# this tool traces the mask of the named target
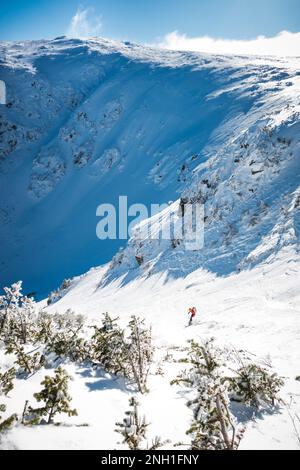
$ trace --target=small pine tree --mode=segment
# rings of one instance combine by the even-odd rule
[[[35,326],[36,316],[35,311],[36,307],[35,301],[31,298],[24,296],[21,299],[19,308],[17,312],[17,320],[14,326],[16,336],[24,345],[33,338]]]
[[[59,331],[62,330],[73,330],[71,331],[81,330],[84,325],[84,317],[81,315],[76,315],[75,312],[70,309],[69,309],[63,314],[56,314],[53,316],[53,320],[55,325],[55,329]]]
[[[43,320],[43,328],[45,332],[44,334],[46,345],[46,351],[55,353],[59,357],[68,357],[73,361],[78,361],[82,362],[90,359],[90,346],[88,341],[81,337],[79,335],[84,326],[84,321],[82,315],[76,315],[70,310],[69,310],[62,315],[55,315],[51,320],[51,326],[48,319]]]
[[[94,326],[94,333],[91,342],[91,359],[96,364],[100,364],[107,371],[114,374],[125,374],[125,364],[126,360],[124,348],[124,331],[118,326],[117,322],[118,318],[112,319],[108,313],[103,314],[102,327],[100,328]]]
[[[16,371],[15,368],[11,368],[6,371],[7,372],[1,373],[0,374],[0,394],[5,395],[6,395],[14,388],[13,381],[14,380],[16,375]]]
[[[13,388],[13,380],[15,376],[15,371],[13,367],[4,373],[0,374],[0,395],[7,395]],[[3,419],[1,414],[6,412],[6,408],[5,404],[0,403],[0,434],[8,430],[13,424],[17,419],[17,415],[13,414],[8,417]]]
[[[244,430],[237,427],[235,419],[230,412],[229,407],[228,386],[226,380],[222,375],[221,368],[223,364],[223,360],[221,352],[214,344],[214,340],[212,339],[200,344],[194,341],[190,341],[190,347],[188,358],[181,362],[190,363],[190,368],[182,372],[172,383],[183,384],[197,391],[196,397],[188,402],[187,406],[192,409],[194,418],[190,428],[186,433],[191,436],[191,448],[194,450],[236,450],[242,438]]]
[[[147,430],[149,426],[149,422],[148,424],[144,415],[141,419],[138,409],[139,405],[137,400],[132,396],[129,400],[129,404],[130,410],[125,413],[125,417],[121,423],[116,423],[117,428],[115,431],[122,435],[123,439],[122,443],[126,444],[130,450],[139,450],[144,449],[155,450],[165,445],[168,441],[162,441],[160,437],[156,436],[152,442],[152,446],[148,447],[147,436]]]
[[[222,351],[216,347],[214,338],[211,339],[207,340],[202,343],[199,343],[193,340],[189,340],[188,357],[180,360],[179,363],[189,364],[189,368],[181,372],[170,384],[182,384],[191,387],[196,387],[203,376],[217,374],[223,365]]]
[[[25,422],[28,424],[39,424],[44,416],[47,418],[47,424],[52,424],[56,414],[66,413],[69,416],[77,416],[77,409],[70,409],[70,401],[72,400],[68,392],[68,383],[71,378],[63,368],[59,367],[55,371],[55,377],[45,376],[45,377],[41,384],[44,388],[39,392],[34,394],[35,399],[39,402],[44,402],[44,406],[37,408],[33,408],[29,406],[24,418]]]
[[[147,329],[144,324],[144,320],[132,316],[128,326],[129,330],[129,335],[125,337],[125,331],[118,326],[117,319],[112,319],[107,312],[103,316],[102,328],[94,327],[95,331],[91,343],[91,358],[94,363],[99,363],[109,372],[115,374],[121,374],[137,385],[139,391],[144,394],[147,390],[147,379],[152,362],[154,349],[152,344],[151,333],[151,329]]]
[[[221,378],[216,376],[206,376],[204,375],[198,384],[196,398],[188,402],[187,406],[193,410],[194,419],[187,433],[192,436],[191,445],[191,450],[236,450],[239,446],[240,441],[243,435],[244,429],[237,429],[236,421],[229,410],[229,400],[227,390]]]
[[[36,305],[33,299],[22,295],[22,281],[13,284],[9,287],[4,288],[5,295],[0,297],[0,335],[5,343],[13,338],[22,343],[25,344],[31,339],[35,322],[35,313]]]
[[[74,339],[72,343],[68,354],[71,360],[75,362],[81,362],[89,361],[91,357],[91,347],[89,341],[85,340],[84,338],[78,337]]]
[[[25,352],[24,347],[18,343],[14,338],[12,341],[10,341],[6,348],[5,354],[15,354],[17,358],[15,364],[19,366],[22,372],[26,374],[31,374],[35,372],[41,368],[44,364],[45,359],[43,355],[38,351],[33,354]]]
[[[147,392],[147,379],[153,359],[154,349],[152,343],[152,338],[151,329],[145,328],[145,321],[135,316],[132,316],[129,325],[130,333],[128,338],[124,343],[126,355],[126,367],[125,374],[128,378],[133,380],[137,385],[139,392],[143,393]]]
[[[14,415],[11,415],[7,418],[6,419],[2,419],[2,417],[0,414],[0,434],[6,431],[10,428],[11,428],[13,424],[17,419],[17,415],[16,414],[12,414]],[[0,403],[0,413],[5,413],[6,409],[6,407],[5,405]]]
[[[46,348],[47,352],[51,352],[55,353],[58,357],[69,356],[70,351],[74,340],[75,340],[76,334],[71,333],[68,331],[60,331],[55,333],[47,340]]]
[[[36,327],[33,342],[35,343],[33,344],[38,344],[42,343],[47,344],[54,333],[54,325],[53,316],[49,314],[44,312],[40,312],[37,317],[36,323]]]
[[[72,282],[72,280],[70,279],[64,279],[62,283],[58,289],[50,293],[48,298],[47,301],[47,305],[54,303],[64,296],[67,290],[70,286]]]
[[[5,295],[0,296],[0,334],[4,340],[9,337],[10,331],[10,325],[19,307],[20,300],[22,296],[21,289],[22,291],[22,281],[12,284],[11,287],[4,287]]]
[[[122,423],[116,423],[117,428],[116,432],[120,433],[123,437],[123,443],[127,444],[130,450],[141,450],[141,444],[146,438],[146,430],[149,425],[146,421],[145,415],[143,418],[139,418],[138,409],[139,404],[133,396],[129,401],[130,410],[125,413],[126,417],[124,418]]]
[[[265,367],[252,363],[244,364],[236,371],[236,375],[229,379],[230,383],[230,390],[232,394],[231,400],[240,401],[245,404],[259,408],[263,406],[274,406],[276,401],[279,400],[278,393],[284,384],[283,379],[276,374],[271,372]]]

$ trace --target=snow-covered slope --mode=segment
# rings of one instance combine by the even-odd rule
[[[190,337],[198,340],[215,336],[219,345],[250,351],[257,362],[264,357],[285,380],[282,396],[284,404],[275,412],[235,414],[247,426],[241,448],[286,449],[300,446],[293,420],[300,409],[299,391],[300,337],[300,256],[299,252],[300,210],[299,160],[300,144],[300,59],[288,59],[211,56],[158,50],[100,39],[85,41],[58,38],[52,41],[1,44],[1,77],[7,84],[8,104],[1,107],[0,151],[1,283],[5,285],[20,278],[24,280],[25,290],[36,291],[39,296],[58,286],[63,278],[79,274],[49,307],[44,300],[40,306],[50,312],[64,312],[69,308],[86,316],[89,324],[99,320],[99,314],[107,311],[125,325],[132,314],[141,315],[152,326],[156,351],[154,369],[162,366],[164,375],[150,374],[149,393],[138,398],[151,423],[151,435],[158,434],[174,443],[185,440],[191,416],[186,406],[186,394],[169,384],[178,371],[178,364],[162,359],[171,351],[178,351]],[[132,389],[126,387],[122,379],[111,376],[104,371],[65,360],[64,366],[74,378],[71,387],[72,403],[78,410],[79,418],[65,418],[70,426],[15,427],[2,439],[3,448],[118,448],[114,424],[124,415]],[[129,202],[160,203],[172,201],[163,213],[165,219],[171,212],[178,221],[180,200],[202,202],[205,208],[204,247],[198,251],[187,251],[179,240],[140,240],[135,236],[119,251],[122,241],[99,241],[96,236],[96,207],[103,202],[116,204],[121,194],[129,196]],[[31,400],[47,370],[42,369],[28,379],[18,378],[15,388],[5,400],[8,413],[22,412],[25,398]],[[193,328],[185,328],[187,307],[195,304],[200,312]],[[14,358],[1,351],[0,362],[4,370],[13,365]],[[153,221],[155,231],[160,228],[157,216]]]
[[[249,351],[255,362],[263,360],[271,363],[275,371],[285,379],[285,385],[279,396],[285,401],[279,409],[261,411],[254,414],[254,409],[235,410],[234,415],[247,427],[240,449],[299,449],[299,444],[292,420],[300,432],[296,416],[300,411],[300,382],[295,380],[299,375],[300,353],[300,322],[299,299],[300,260],[291,247],[281,251],[274,262],[267,261],[252,269],[222,277],[200,269],[182,278],[167,280],[167,273],[155,274],[147,279],[139,278],[123,286],[121,277],[105,287],[99,288],[99,283],[107,271],[108,265],[93,269],[73,281],[73,286],[61,300],[46,309],[50,312],[64,312],[69,308],[86,315],[88,325],[100,320],[100,312],[109,311],[113,317],[120,316],[121,325],[127,324],[131,314],[141,315],[152,326],[154,343],[156,348],[155,361],[149,380],[150,393],[137,397],[150,423],[149,438],[157,434],[172,441],[164,447],[171,450],[176,442],[189,442],[185,433],[189,426],[191,414],[186,405],[187,396],[180,387],[169,385],[183,365],[163,360],[168,354],[183,357],[175,351],[185,346],[187,339],[194,338],[197,342],[214,336],[219,346]],[[116,423],[128,408],[128,399],[133,393],[132,389],[126,387],[123,380],[112,376],[101,369],[94,370],[86,364],[75,364],[67,360],[62,363],[73,378],[70,388],[72,404],[78,411],[78,418],[61,417],[64,426],[25,427],[20,424],[12,429],[2,440],[2,448],[33,449],[123,449],[118,436],[114,431]],[[32,402],[32,395],[41,388],[40,383],[45,374],[54,373],[48,369],[42,369],[25,380],[19,379],[6,401],[8,413],[22,413],[25,399]],[[198,316],[196,324],[187,329],[187,305],[198,305]],[[5,369],[13,365],[13,357],[1,353],[0,362]],[[161,367],[163,375],[154,373]]]
[[[5,285],[17,279],[23,279],[26,291],[35,291],[40,296],[57,286],[63,278],[84,272],[91,266],[109,261],[124,242],[116,240],[103,242],[96,238],[96,207],[102,203],[116,203],[120,194],[128,195],[129,202],[160,203],[178,199],[180,195],[194,196],[206,203],[205,250],[195,254],[148,242],[137,248],[134,239],[122,255],[122,262],[107,273],[108,279],[129,272],[133,276],[168,270],[172,274],[186,274],[201,266],[220,274],[229,273],[263,260],[284,245],[295,244],[300,231],[295,209],[299,206],[298,180],[299,170],[299,60],[285,59],[210,56],[154,50],[140,46],[97,39],[86,41],[58,38],[52,41],[1,44],[1,78],[7,85],[7,104],[0,109],[1,130],[0,165],[1,197],[0,215],[1,219],[1,284]],[[137,249],[143,252],[145,266],[138,268],[135,257]]]

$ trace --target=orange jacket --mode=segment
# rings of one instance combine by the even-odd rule
[[[197,311],[195,307],[191,308],[189,308],[188,314],[191,314],[192,317],[195,317]]]

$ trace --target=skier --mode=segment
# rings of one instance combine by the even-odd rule
[[[189,326],[191,326],[193,321],[193,319],[196,315],[197,311],[196,307],[190,307],[188,311],[188,315],[190,316],[189,321],[188,327]]]

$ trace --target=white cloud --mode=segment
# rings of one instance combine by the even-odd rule
[[[185,34],[181,34],[175,31],[168,34],[164,37],[162,42],[154,44],[161,48],[175,50],[183,50],[194,51],[217,54],[243,54],[287,56],[300,56],[300,32],[296,33],[292,33],[287,31],[283,31],[273,37],[258,36],[257,38],[249,40],[216,39],[208,36],[196,37],[189,37]]]
[[[101,17],[95,14],[94,8],[89,7],[84,9],[79,8],[75,14],[72,18],[69,26],[66,33],[68,37],[77,38],[85,38],[97,36],[100,34],[102,26],[102,21]]]

